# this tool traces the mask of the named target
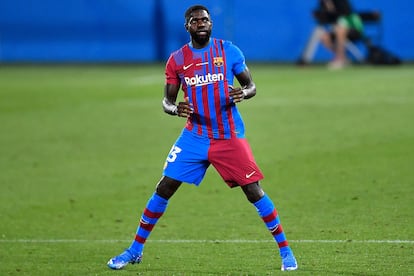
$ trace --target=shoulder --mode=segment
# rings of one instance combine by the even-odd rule
[[[185,45],[180,48],[181,49],[176,50],[171,53],[167,62],[167,63],[171,63],[174,62],[174,63],[179,65],[183,63],[184,61],[185,52],[190,50],[188,44]]]
[[[182,56],[186,50],[186,48],[190,48],[188,46],[188,44],[183,45],[181,48],[180,48],[172,52],[171,51],[170,57]]]
[[[219,45],[221,45],[222,49],[225,51],[226,55],[237,56],[243,56],[243,54],[240,48],[231,41],[227,40],[219,39],[215,39],[215,43]]]
[[[228,40],[220,39],[215,38],[214,41],[216,44],[220,44],[224,49],[228,49],[239,48],[234,44],[233,43],[233,42]]]

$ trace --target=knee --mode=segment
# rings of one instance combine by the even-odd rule
[[[347,35],[348,29],[346,27],[339,25],[335,27],[335,32],[338,37],[345,37]]]
[[[330,33],[324,32],[320,34],[319,38],[322,43],[325,47],[331,48],[333,43],[333,41]]]
[[[264,192],[258,182],[253,183],[241,187],[246,196],[249,201],[249,202],[254,203],[261,199],[264,195]]]
[[[172,197],[173,195],[177,190],[181,184],[181,182],[164,176],[161,179],[158,183],[156,187],[156,193],[163,198],[168,199]]]

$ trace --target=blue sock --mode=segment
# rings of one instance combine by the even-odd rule
[[[141,217],[139,225],[136,232],[135,238],[131,245],[129,249],[135,254],[142,254],[144,246],[146,240],[150,234],[153,228],[156,224],[159,218],[162,216],[166,209],[168,204],[168,200],[161,197],[155,193],[154,193],[150,199],[149,199]]]
[[[259,215],[262,219],[266,225],[268,229],[273,236],[279,247],[280,253],[290,250],[288,243],[281,224],[280,223],[280,219],[276,209],[271,199],[265,194],[261,199],[254,203],[254,205]]]

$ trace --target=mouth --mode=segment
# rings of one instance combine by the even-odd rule
[[[201,30],[196,32],[198,36],[199,35],[208,35],[208,32],[205,30]]]

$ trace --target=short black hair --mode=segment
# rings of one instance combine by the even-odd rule
[[[203,10],[207,12],[210,15],[208,8],[202,5],[194,5],[190,7],[186,10],[184,17],[185,17],[185,23],[189,23],[188,22],[191,17],[193,12],[197,10]]]

